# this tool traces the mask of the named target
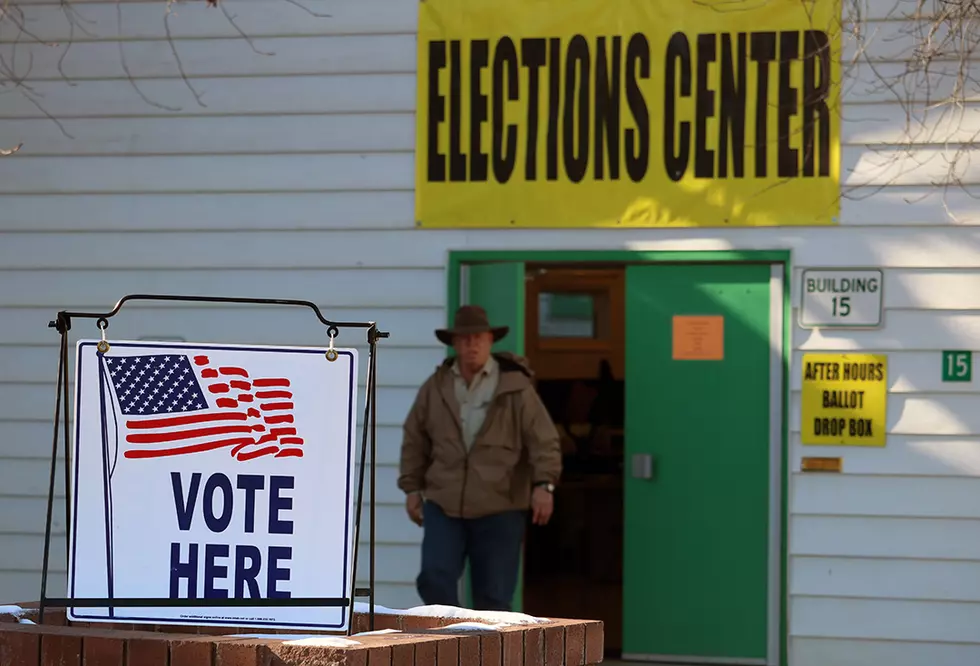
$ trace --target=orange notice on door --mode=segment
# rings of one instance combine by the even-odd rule
[[[724,318],[720,316],[686,316],[674,315],[673,320],[673,348],[672,359],[677,360],[724,360]]]

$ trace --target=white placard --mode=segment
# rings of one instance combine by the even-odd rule
[[[357,404],[357,350],[339,348],[336,361],[327,361],[325,349],[183,343],[113,342],[105,355],[98,353],[95,340],[79,341],[77,352],[75,422],[68,590],[72,598],[248,598],[278,596],[330,598],[350,597],[353,562],[355,423]],[[225,625],[346,631],[350,621],[348,607],[184,607],[69,608],[70,620],[165,624]]]
[[[881,326],[883,275],[881,269],[805,269],[802,274],[801,287],[802,293],[800,315],[800,326],[808,328],[828,327],[833,328],[851,327],[860,328],[869,328]]]

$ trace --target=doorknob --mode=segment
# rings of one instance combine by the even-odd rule
[[[639,453],[632,455],[632,474],[633,478],[649,480],[653,478],[655,470],[655,460],[652,454]]]

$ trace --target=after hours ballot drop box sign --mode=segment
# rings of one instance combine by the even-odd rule
[[[886,355],[861,353],[807,353],[802,356],[801,398],[801,441],[803,445],[846,446],[885,446],[887,438],[888,361]]]
[[[337,349],[337,359],[329,362],[322,349],[286,347],[135,342],[114,342],[106,353],[99,352],[96,341],[82,341],[77,346],[74,458],[70,488],[72,509],[68,583],[70,598],[132,598],[137,599],[350,598],[353,572],[355,429],[358,357],[355,349]],[[350,607],[268,606],[68,608],[70,620],[166,624],[260,626],[340,631],[349,628]]]

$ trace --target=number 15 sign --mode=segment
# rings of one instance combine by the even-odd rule
[[[803,328],[874,328],[881,325],[883,276],[881,269],[835,269],[831,270],[805,269],[802,274],[801,287],[802,293],[799,323]]]

